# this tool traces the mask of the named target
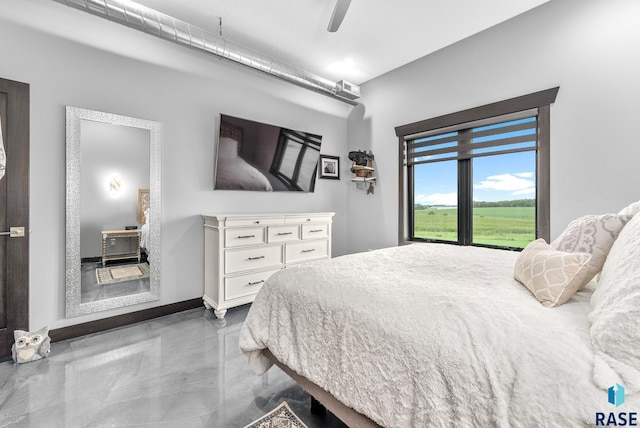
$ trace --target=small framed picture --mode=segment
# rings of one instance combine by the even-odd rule
[[[339,156],[322,155],[321,153],[320,158],[320,165],[319,163],[320,173],[319,178],[330,179],[339,179]]]

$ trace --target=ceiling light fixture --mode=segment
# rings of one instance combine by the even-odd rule
[[[265,56],[255,51],[234,43],[219,36],[155,10],[129,0],[53,0],[55,1],[126,26],[176,43],[180,45],[200,50],[274,76],[307,89],[329,96],[352,105],[358,105],[355,101],[340,96],[337,92],[336,83],[330,80],[277,60]]]
[[[344,75],[349,79],[355,79],[360,78],[365,74],[357,68],[354,60],[350,58],[346,58],[346,59],[334,62],[328,65],[325,70],[338,73]]]

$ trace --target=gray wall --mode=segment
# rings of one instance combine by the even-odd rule
[[[200,297],[203,293],[203,250],[202,213],[335,211],[333,252],[338,255],[346,252],[346,186],[343,181],[319,180],[315,193],[213,191],[214,144],[218,117],[222,113],[316,133],[323,135],[323,152],[334,155],[346,155],[347,116],[351,106],[330,98],[95,17],[48,0],[0,0],[0,77],[30,83],[31,96],[30,271],[30,328],[57,328],[142,309]],[[69,319],[64,318],[65,250],[65,109],[67,105],[162,122],[162,256],[161,301]],[[31,26],[43,26],[47,32],[36,31]],[[75,37],[84,43],[70,42],[66,37]]]
[[[551,111],[551,236],[556,237],[572,219],[585,214],[616,212],[629,203],[640,199],[639,177],[640,142],[631,125],[640,117],[640,62],[637,55],[640,42],[640,2],[633,0],[554,0],[531,11],[364,84],[361,89],[363,103],[349,116],[348,139],[350,150],[371,149],[375,155],[379,182],[375,198],[353,188],[348,188],[348,252],[395,245],[397,241],[398,199],[398,142],[393,127],[557,86],[561,88]]]

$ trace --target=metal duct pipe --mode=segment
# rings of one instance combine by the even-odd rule
[[[259,53],[175,18],[129,0],[53,0],[66,5],[173,42],[185,46],[197,49],[260,71],[300,86],[329,96],[352,105],[358,103],[336,94],[336,83],[312,73],[279,61],[265,57]]]

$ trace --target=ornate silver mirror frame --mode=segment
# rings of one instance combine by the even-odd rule
[[[156,300],[160,299],[161,201],[161,126],[158,122],[67,106],[66,111],[66,311],[67,318]],[[80,213],[82,208],[80,198],[81,178],[81,121],[90,121],[113,125],[145,129],[149,131],[149,159],[150,163],[149,192],[150,201],[149,216],[149,263],[150,267],[149,278],[149,290],[121,296],[86,302],[82,302],[81,295]]]

